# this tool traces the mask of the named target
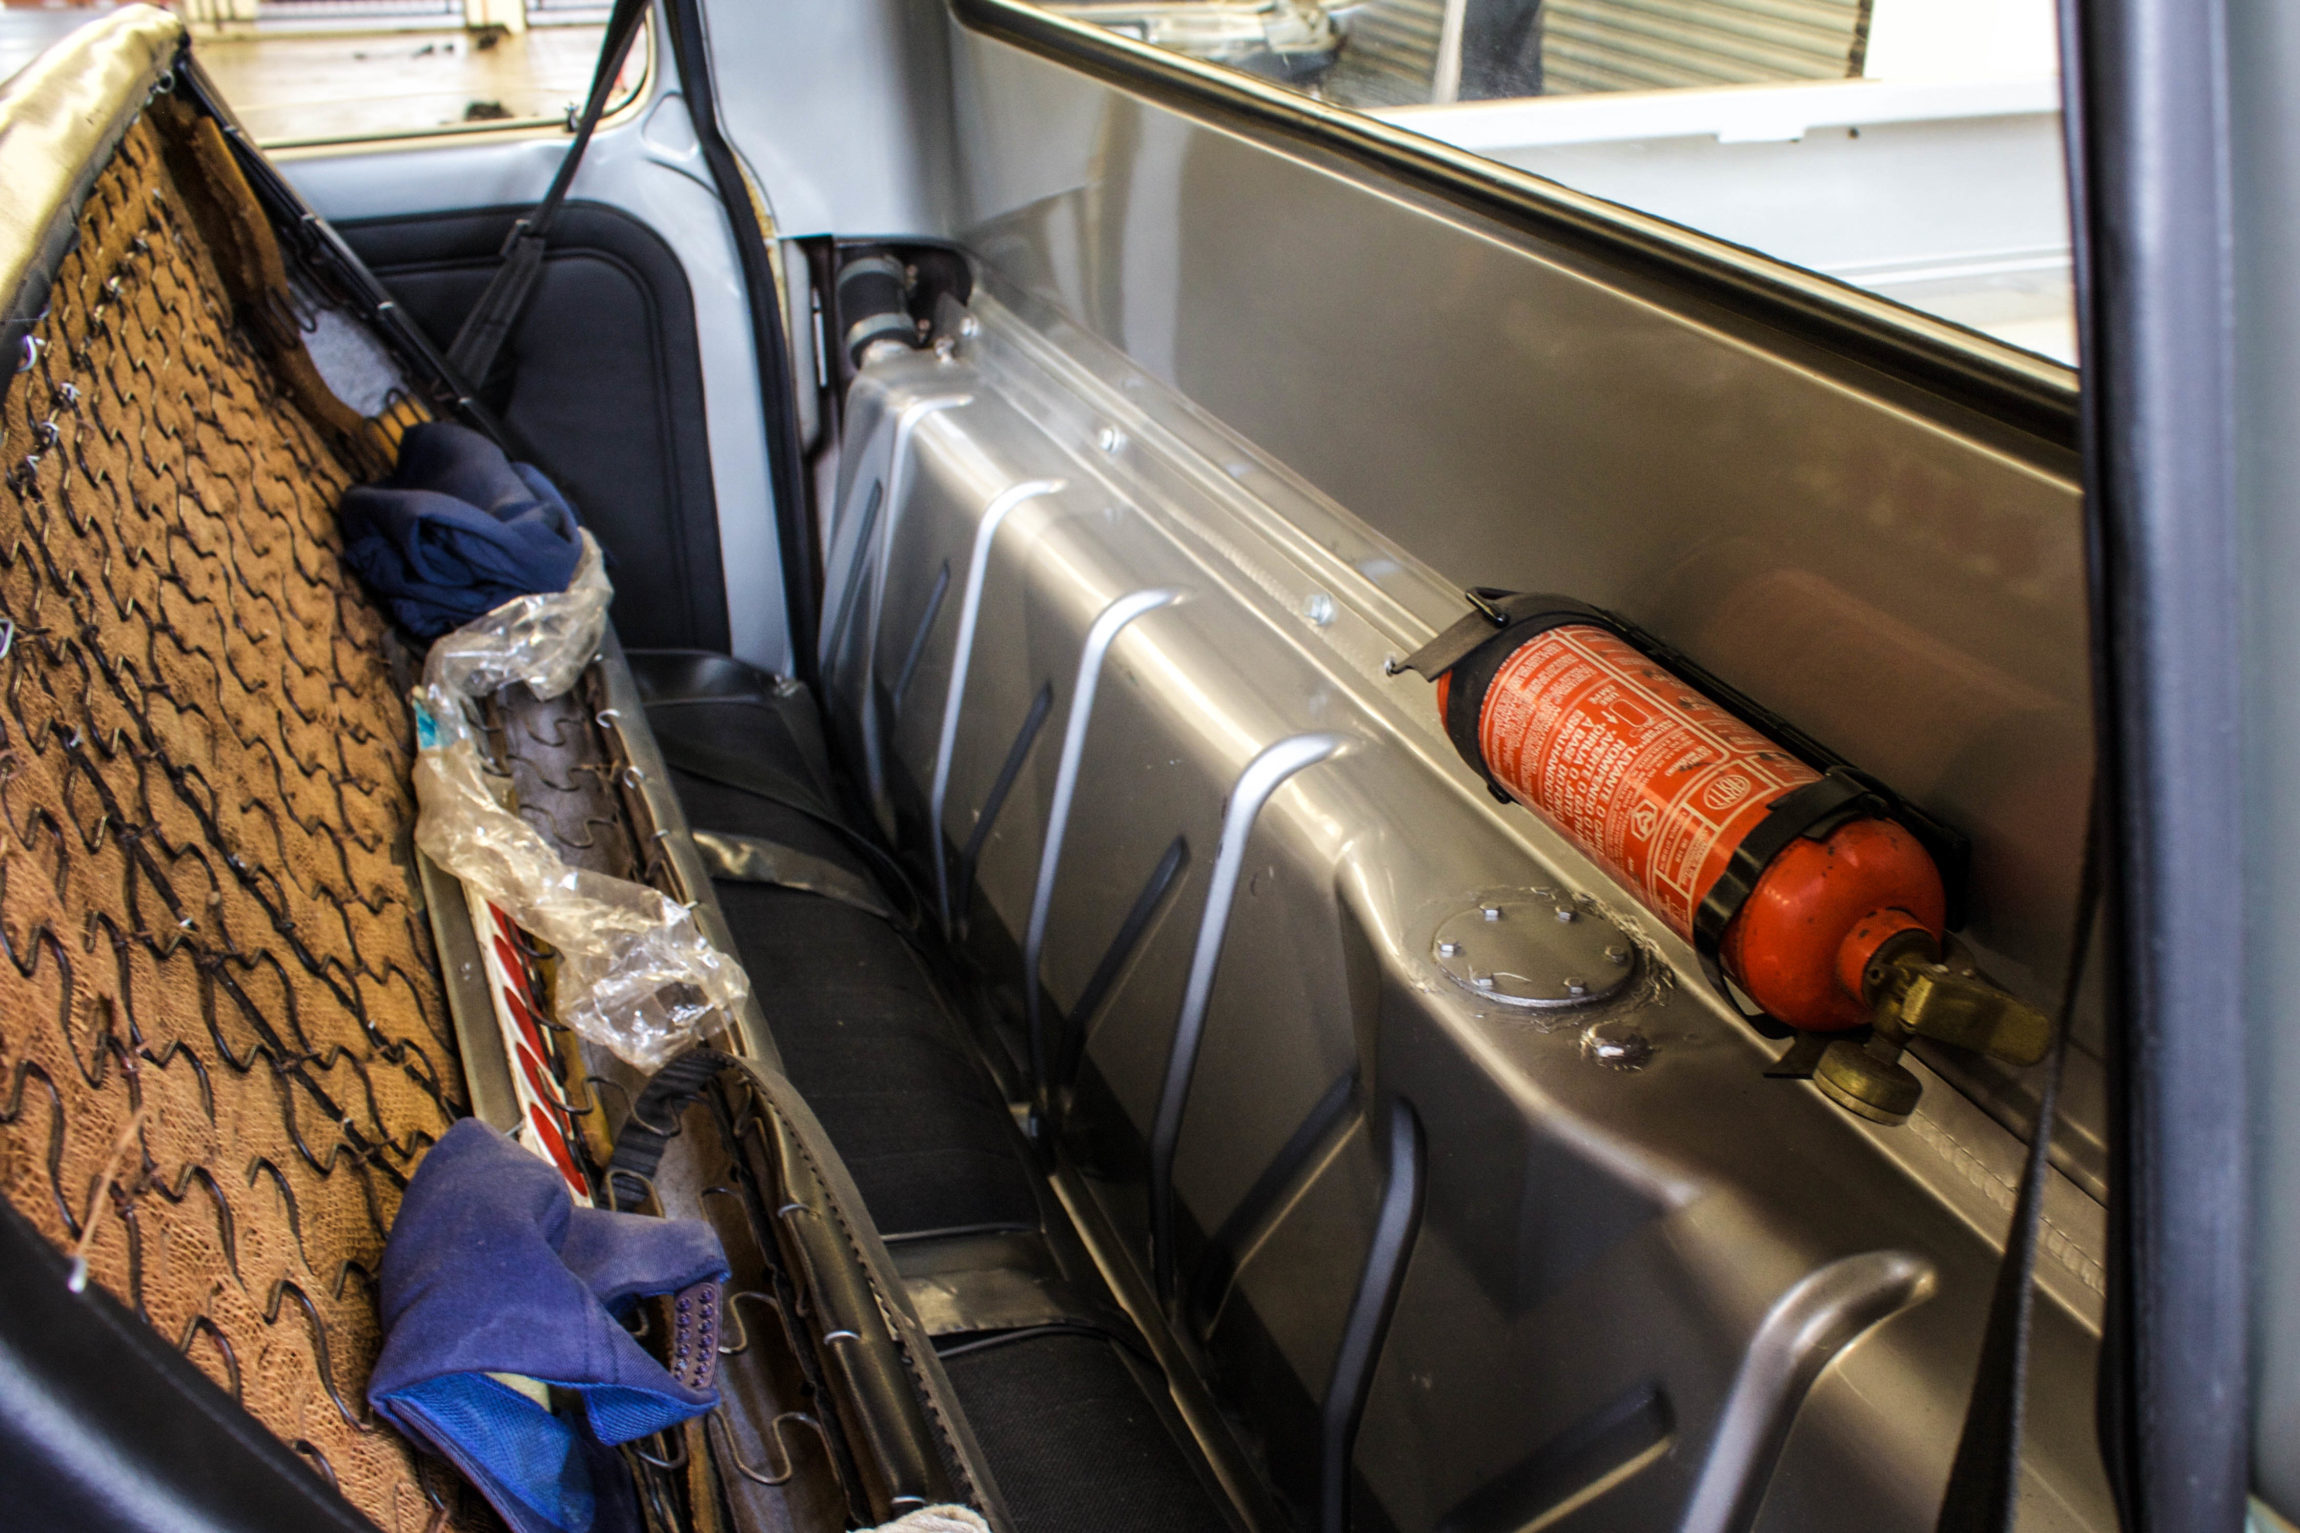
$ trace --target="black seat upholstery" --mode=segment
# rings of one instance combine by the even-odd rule
[[[938,1241],[995,1231],[1042,1233],[1064,1216],[1042,1183],[995,1080],[924,956],[895,924],[839,901],[776,885],[720,879],[716,891],[790,1075],[826,1128],[898,1262]],[[948,1374],[978,1434],[1020,1533],[1070,1533],[1079,1528],[1154,1533],[1217,1533],[1231,1526],[1145,1352],[1112,1302],[1086,1327],[1028,1326],[941,1338]],[[895,879],[841,803],[811,698],[720,657],[637,653],[632,665],[689,821],[696,829],[754,835],[825,858],[883,885]]]

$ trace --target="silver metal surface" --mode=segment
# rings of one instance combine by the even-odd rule
[[[2073,454],[1894,385],[1844,360],[1783,340],[1759,347],[1735,320],[1495,223],[1429,206],[1348,168],[1211,127],[1020,50],[967,33],[957,56],[968,240],[987,265],[983,287],[1053,341],[1079,374],[1115,391],[1134,368],[1169,386],[1251,449],[1206,448],[1290,526],[1269,536],[1326,542],[1324,588],[1346,612],[1360,605],[1402,655],[1455,614],[1466,583],[1561,591],[1619,611],[1974,838],[1971,943],[1983,968],[2048,1006],[2066,959],[2091,750],[2081,514]],[[2098,1191],[2107,1172],[2099,1016],[2089,1010],[2078,1025],[2059,1160]],[[2001,1072],[1959,1077],[2002,1123],[2024,1123],[2034,1088]],[[1125,395],[1098,420],[1139,438]],[[1318,251],[1316,282],[1299,280],[1301,251]]]
[[[1807,1390],[1833,1357],[1867,1330],[1930,1295],[1935,1277],[1928,1263],[1908,1253],[1887,1251],[1848,1256],[1813,1272],[1775,1302],[1749,1345],[1720,1414],[1692,1496],[1677,1533],[1742,1533],[1754,1524],[1779,1452]]]
[[[459,880],[446,873],[419,850],[414,855],[456,1039],[458,1057],[473,1116],[508,1134],[520,1126],[521,1115],[509,1059],[493,1004],[465,893]]]
[[[1229,796],[1215,858],[1151,1130],[1152,1266],[1155,1289],[1171,1299],[1176,1269],[1172,1215],[1174,1157],[1198,1061],[1217,970],[1221,960],[1240,876],[1256,821],[1271,795],[1302,769],[1333,759],[1347,744],[1342,736],[1320,732],[1280,740],[1259,752],[1240,775]]]
[[[918,401],[965,396],[912,436],[889,560],[879,666],[906,664],[942,563],[960,567],[1001,494],[1039,480],[1069,484],[990,542],[937,835],[977,822],[1034,696],[1072,711],[1091,674],[1090,728],[1026,759],[967,890],[973,931],[1005,930],[981,950],[1024,1028],[1022,951],[1036,927],[1036,977],[1083,1052],[1053,1148],[1063,1158],[1115,1147],[1090,1177],[1064,1173],[1065,1198],[1089,1200],[1121,1293],[1152,1286],[1154,1204],[1165,1201],[1178,1270],[1241,1209],[1232,1266],[1198,1332],[1230,1411],[1277,1437],[1307,1431],[1348,1318],[1385,1178],[1355,1112],[1291,1147],[1343,1079],[1413,1106],[1429,1137],[1423,1221],[1367,1395],[1354,1472],[1400,1529],[1435,1527],[1650,1384],[1667,1422],[1571,1484],[1540,1487],[1499,1526],[1672,1527],[1685,1514],[1739,1378],[1784,1355],[1775,1313],[1810,1316],[1811,1275],[1866,1252],[1907,1251],[1937,1274],[1934,1298],[1853,1335],[1805,1390],[1766,1396],[1789,1411],[1755,1527],[1927,1525],[1991,1286],[2020,1144],[1938,1078],[1907,1130],[1856,1125],[1805,1085],[1761,1079],[1773,1049],[1711,995],[1690,952],[1531,815],[1495,805],[1444,739],[1425,683],[1383,669],[1453,615],[1459,598],[1438,570],[1049,309],[1009,307],[993,272],[951,354],[873,362],[850,397],[848,419],[864,434]],[[2111,1522],[2088,1426],[2103,1243],[2098,1204],[2058,1177],[2048,1190],[2026,1491],[2050,1527]],[[1628,932],[1636,975],[1582,1012],[1595,1027],[1546,1028],[1455,983],[1439,965],[1439,926],[1487,894],[1541,887]],[[1249,841],[1223,832],[1255,799],[1240,779],[1269,743],[1305,737],[1353,743],[1258,806]],[[925,808],[946,732],[919,708],[886,735],[889,790]],[[1150,1175],[1152,1150],[1185,1015],[1199,1019],[1187,1111],[1173,1127],[1169,1183]],[[1090,636],[1116,602],[1149,588],[1190,591],[1081,672]],[[1150,873],[1179,840],[1184,868],[1110,975],[1098,976]],[[947,621],[925,641],[914,689],[944,691],[957,642]],[[833,717],[851,720],[865,695],[855,664],[833,686]],[[1610,1060],[1585,1040],[1637,1041],[1641,1069]],[[851,479],[842,516],[858,516],[873,468]],[[1053,835],[1058,899],[1041,893]]]
[[[1537,889],[1530,898],[1493,896],[1442,921],[1432,940],[1438,969],[1482,1000],[1534,1011],[1576,1007],[1613,996],[1627,987],[1636,972],[1636,950],[1627,933],[1595,907]]]
[[[1065,488],[1064,480],[1036,480],[1010,487],[992,500],[978,523],[962,595],[953,662],[936,750],[929,803],[929,817],[940,919],[946,933],[952,924],[948,860],[942,842],[951,764],[961,717],[992,545],[1007,516],[1018,506],[1031,499],[1056,494]]]
[[[1024,989],[1031,1086],[1044,1091],[1047,1081],[1041,972],[1046,930],[1096,692],[1108,651],[1127,626],[1138,618],[1182,599],[1181,591],[1155,588],[1132,593],[1111,603],[1096,618],[1082,645],[1047,820],[1023,946]]]

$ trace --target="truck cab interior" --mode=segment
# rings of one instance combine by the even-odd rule
[[[2300,24],[2269,6],[2082,0],[2034,13],[2057,80],[1896,81],[1869,66],[1908,41],[1894,0],[1156,0],[618,0],[588,99],[558,116],[484,111],[440,131],[301,136],[233,103],[223,8],[92,12],[0,85],[0,949],[0,1524],[97,1530],[835,1533],[964,1510],[999,1533],[1498,1533],[2284,1529],[2300,1509],[2294,975],[2295,604]],[[404,1429],[378,1364],[407,1311],[386,1248],[427,1158],[468,1118],[507,1135],[565,1206],[707,1227],[725,1260],[711,1293],[613,1303],[618,1332],[711,1403],[619,1438],[565,1378],[474,1364],[589,1436],[580,1496],[526,1504]],[[427,634],[365,580],[338,509],[450,425],[549,478],[602,554],[608,619],[555,688],[512,681],[426,712]],[[632,889],[682,941],[740,967],[727,991],[656,990],[692,1026],[649,1054],[581,1020],[580,955],[422,833],[441,727],[474,750],[498,813],[581,887]]]

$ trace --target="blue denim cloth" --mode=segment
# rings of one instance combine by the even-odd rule
[[[407,431],[394,472],[378,484],[352,487],[338,506],[347,562],[409,632],[428,641],[518,596],[564,590],[572,579],[581,552],[576,513],[549,480],[527,463],[514,463],[488,438],[453,422],[428,422]]]
[[[658,1364],[616,1319],[640,1298],[727,1278],[727,1265],[714,1231],[701,1222],[627,1215],[575,1204],[556,1170],[482,1122],[459,1121],[427,1154],[406,1193],[386,1245],[378,1283],[385,1340],[367,1392],[378,1413],[458,1466],[517,1533],[606,1533],[635,1524],[636,1508],[611,1447],[699,1415],[717,1405],[717,1391],[689,1389]],[[554,1386],[554,1411],[488,1374],[516,1374]]]

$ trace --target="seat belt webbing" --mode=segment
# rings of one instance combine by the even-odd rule
[[[650,0],[615,0],[587,101],[570,144],[542,201],[515,223],[500,252],[501,263],[448,349],[447,361],[471,388],[483,388],[499,353],[519,319],[540,275],[549,227],[560,209],[649,6]]]

